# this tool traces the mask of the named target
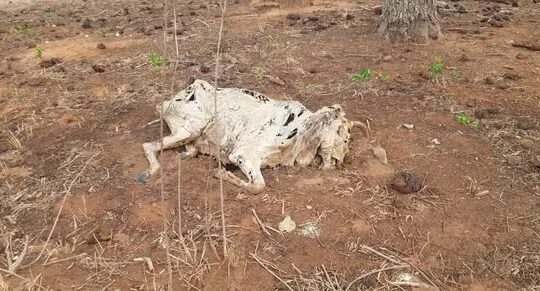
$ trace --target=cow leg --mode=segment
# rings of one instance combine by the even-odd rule
[[[227,181],[239,187],[244,188],[251,192],[255,194],[262,192],[265,186],[265,182],[260,169],[261,165],[260,160],[256,158],[250,159],[245,159],[244,156],[231,154],[228,159],[234,164],[239,167],[248,180],[245,181],[238,177],[233,174],[233,173],[221,168],[221,171],[217,170],[214,175],[215,177],[222,178]]]
[[[142,145],[147,159],[149,163],[150,167],[139,175],[137,179],[140,182],[144,182],[157,172],[160,167],[159,162],[157,158],[157,154],[161,149],[161,141],[157,140],[159,141],[145,143]],[[175,135],[169,136],[163,138],[163,150],[179,146],[184,143],[189,142],[191,135],[187,130],[182,130]]]

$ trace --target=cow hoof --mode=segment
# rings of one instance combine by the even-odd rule
[[[187,160],[189,158],[189,154],[186,152],[181,152],[180,155],[181,160]]]
[[[150,177],[150,175],[147,171],[143,171],[145,172],[140,173],[138,177],[137,176],[137,181],[141,183],[143,183],[147,181]]]

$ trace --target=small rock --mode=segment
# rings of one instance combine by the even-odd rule
[[[521,76],[519,74],[512,72],[505,72],[503,75],[504,78],[509,80],[513,80],[513,81],[521,79]]]
[[[355,18],[354,17],[352,14],[347,13],[345,16],[346,21],[347,20],[351,20]]]
[[[492,85],[496,82],[495,81],[492,77],[489,76],[485,78],[484,83],[488,85]]]
[[[92,70],[93,68],[94,72],[99,73],[105,72],[105,68],[103,66],[99,65],[95,65],[97,64],[93,65],[92,66]]]
[[[52,58],[40,61],[39,65],[43,68],[48,68],[58,64],[60,64],[63,62],[61,58]]]
[[[88,29],[92,28],[91,22],[90,19],[87,18],[82,22],[81,27],[84,29]]]
[[[310,205],[306,205],[306,209],[309,210],[313,209],[314,208]]]
[[[280,231],[281,232],[285,232],[289,233],[295,230],[296,228],[296,224],[294,220],[289,216],[287,216],[279,223],[278,228]]]
[[[297,14],[288,14],[286,18],[287,20],[296,21],[301,19],[301,16]]]
[[[476,102],[472,100],[470,100],[466,102],[466,106],[470,108],[476,107]]]
[[[59,66],[53,66],[51,70],[53,72],[58,72],[58,73],[62,72],[66,72],[65,66],[61,65],[57,65]]]
[[[422,188],[422,182],[414,173],[405,171],[405,172],[398,173],[396,177],[392,180],[392,188],[403,194],[408,194],[412,193],[417,192]]]
[[[163,29],[163,26],[161,25],[154,25],[153,29],[154,27],[154,30],[159,30]]]
[[[387,156],[386,154],[386,150],[379,146],[377,146],[372,149],[375,156],[384,164],[388,164]]]
[[[413,128],[414,130],[414,125],[412,124],[402,124],[402,127],[408,129],[412,130]]]
[[[98,43],[96,47],[98,48],[96,49],[102,49],[100,50],[106,49],[106,46],[102,43]]]
[[[518,53],[516,56],[516,59],[523,60],[524,60],[529,58],[528,55],[522,53]]]
[[[245,64],[239,64],[237,65],[236,66],[236,67],[238,71],[238,72],[242,73],[246,73],[249,69],[250,68],[249,65]]]
[[[516,127],[523,130],[530,130],[534,128],[535,127],[535,123],[530,119],[526,118],[519,118],[516,123]]]
[[[205,65],[201,65],[200,68],[199,67],[201,73],[207,73],[211,70],[210,69],[209,67]]]
[[[376,6],[372,7],[373,11],[374,14],[377,15],[382,15],[382,6],[378,5],[380,6]]]
[[[435,145],[440,145],[440,141],[439,143],[438,139],[434,138],[436,139],[432,139],[431,143]]]
[[[510,85],[506,83],[499,83],[499,85],[498,83],[496,87],[499,89],[504,90],[505,90],[511,87],[510,86]]]
[[[393,57],[391,55],[387,55],[383,57],[384,62],[385,61],[389,61],[392,60]]]
[[[462,54],[459,59],[459,61],[463,62],[467,62],[471,60],[470,59],[468,55],[466,54]]]

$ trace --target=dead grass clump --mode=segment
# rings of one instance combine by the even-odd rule
[[[2,275],[0,275],[0,291],[7,291],[11,290],[8,284],[4,279]]]

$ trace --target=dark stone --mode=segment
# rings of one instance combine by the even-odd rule
[[[411,172],[405,171],[404,172],[398,173],[396,177],[392,180],[392,188],[399,192],[403,194],[408,194],[420,191],[422,187],[422,182],[420,178],[416,176],[417,175]]]
[[[106,49],[106,46],[102,43],[98,43],[96,47],[98,48],[96,49],[102,49],[100,50]]]
[[[288,14],[286,18],[287,20],[296,21],[301,19],[301,16],[297,14]]]
[[[207,73],[211,70],[210,69],[208,66],[202,65],[200,67],[200,72],[203,73]]]
[[[105,72],[105,68],[103,66],[99,65],[92,65],[92,70],[93,68],[94,72],[99,73]]]
[[[90,19],[87,18],[82,22],[81,27],[84,29],[88,29],[92,28],[91,22]]]
[[[58,64],[60,64],[63,62],[61,58],[52,58],[45,60],[43,60],[39,63],[40,67],[44,68],[48,68]]]

